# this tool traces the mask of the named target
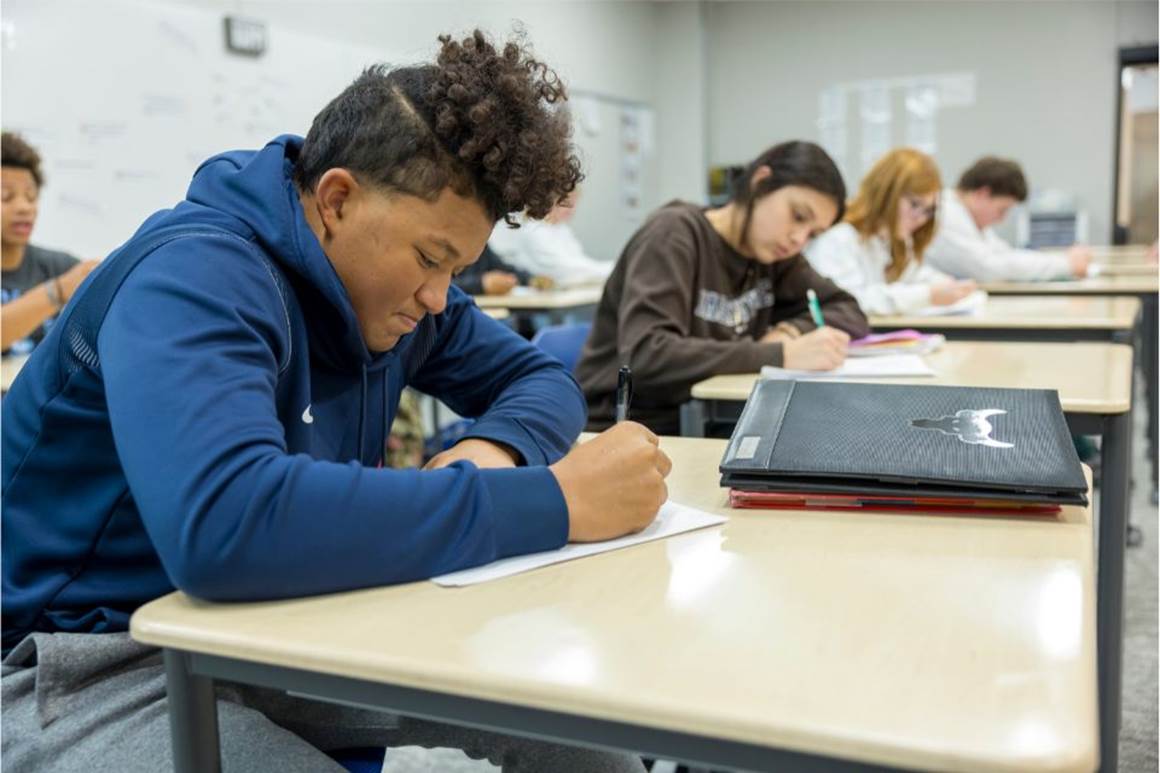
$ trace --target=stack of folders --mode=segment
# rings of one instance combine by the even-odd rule
[[[721,461],[722,485],[730,488],[731,506],[744,507],[1038,515],[1053,515],[1065,504],[1086,504],[1087,484],[1055,391],[770,380],[756,382]]]
[[[945,336],[938,334],[924,334],[912,328],[884,333],[873,334],[851,341],[848,348],[848,357],[872,357],[902,354],[926,355],[938,350],[945,344]]]

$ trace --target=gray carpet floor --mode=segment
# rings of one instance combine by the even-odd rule
[[[1145,411],[1137,411],[1137,429],[1133,441],[1135,483],[1132,500],[1131,521],[1143,534],[1143,544],[1128,550],[1125,571],[1125,632],[1124,641],[1122,721],[1119,770],[1123,773],[1156,773],[1158,769],[1158,632],[1158,563],[1160,559],[1160,531],[1157,506],[1151,503],[1151,475],[1147,454]],[[473,761],[457,750],[425,750],[415,746],[391,750],[385,761],[383,773],[484,773],[500,770],[486,762]]]
[[[1135,484],[1132,497],[1131,522],[1142,531],[1143,544],[1128,549],[1125,570],[1125,631],[1124,638],[1122,716],[1119,770],[1123,773],[1155,773],[1158,769],[1158,635],[1158,564],[1160,541],[1157,506],[1151,503],[1151,469],[1147,458],[1145,411],[1136,411],[1137,430],[1133,439]],[[1137,394],[1145,394],[1141,384]]]

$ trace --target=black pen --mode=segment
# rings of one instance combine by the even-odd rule
[[[616,422],[621,422],[627,420],[629,404],[632,396],[632,375],[631,368],[627,366],[623,366],[619,368],[616,398]]]

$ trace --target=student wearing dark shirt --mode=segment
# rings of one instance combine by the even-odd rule
[[[473,295],[505,295],[516,286],[527,286],[537,279],[527,272],[514,267],[504,261],[487,245],[477,262],[463,271],[453,279],[455,284],[466,293]]]
[[[40,190],[44,182],[39,154],[17,134],[4,131],[0,137],[0,187],[2,191],[2,207],[0,217],[0,248],[2,256],[2,277],[0,331],[0,349],[6,353],[25,354],[41,341],[61,309],[91,270],[97,265],[97,261],[81,261],[68,254],[31,245],[29,241],[37,219]]]
[[[717,374],[757,372],[764,365],[826,371],[843,363],[849,339],[867,334],[869,326],[854,297],[811,269],[801,252],[809,240],[841,219],[846,192],[838,169],[820,147],[808,142],[789,142],[771,148],[751,163],[736,185],[730,201],[720,208],[710,209],[675,201],[655,212],[629,241],[607,283],[575,373],[589,405],[589,430],[603,429],[613,424],[618,368],[630,365],[635,383],[631,416],[661,435],[679,431],[679,410],[696,382]],[[807,289],[815,290],[827,325],[819,329],[811,318],[806,299]]]

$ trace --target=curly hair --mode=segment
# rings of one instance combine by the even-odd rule
[[[0,165],[28,170],[39,188],[43,185],[43,175],[41,169],[41,159],[37,151],[18,134],[11,132],[5,131],[0,134]]]
[[[584,178],[571,141],[571,126],[566,112],[552,107],[566,99],[565,88],[553,70],[535,59],[520,40],[507,41],[501,53],[479,29],[461,41],[440,35],[441,49],[435,64],[390,69],[383,65],[371,66],[315,117],[294,168],[294,180],[300,189],[312,191],[325,171],[338,166],[389,190],[433,200],[449,185],[457,194],[476,197],[493,219],[515,224],[511,214],[521,212],[540,220]]]

